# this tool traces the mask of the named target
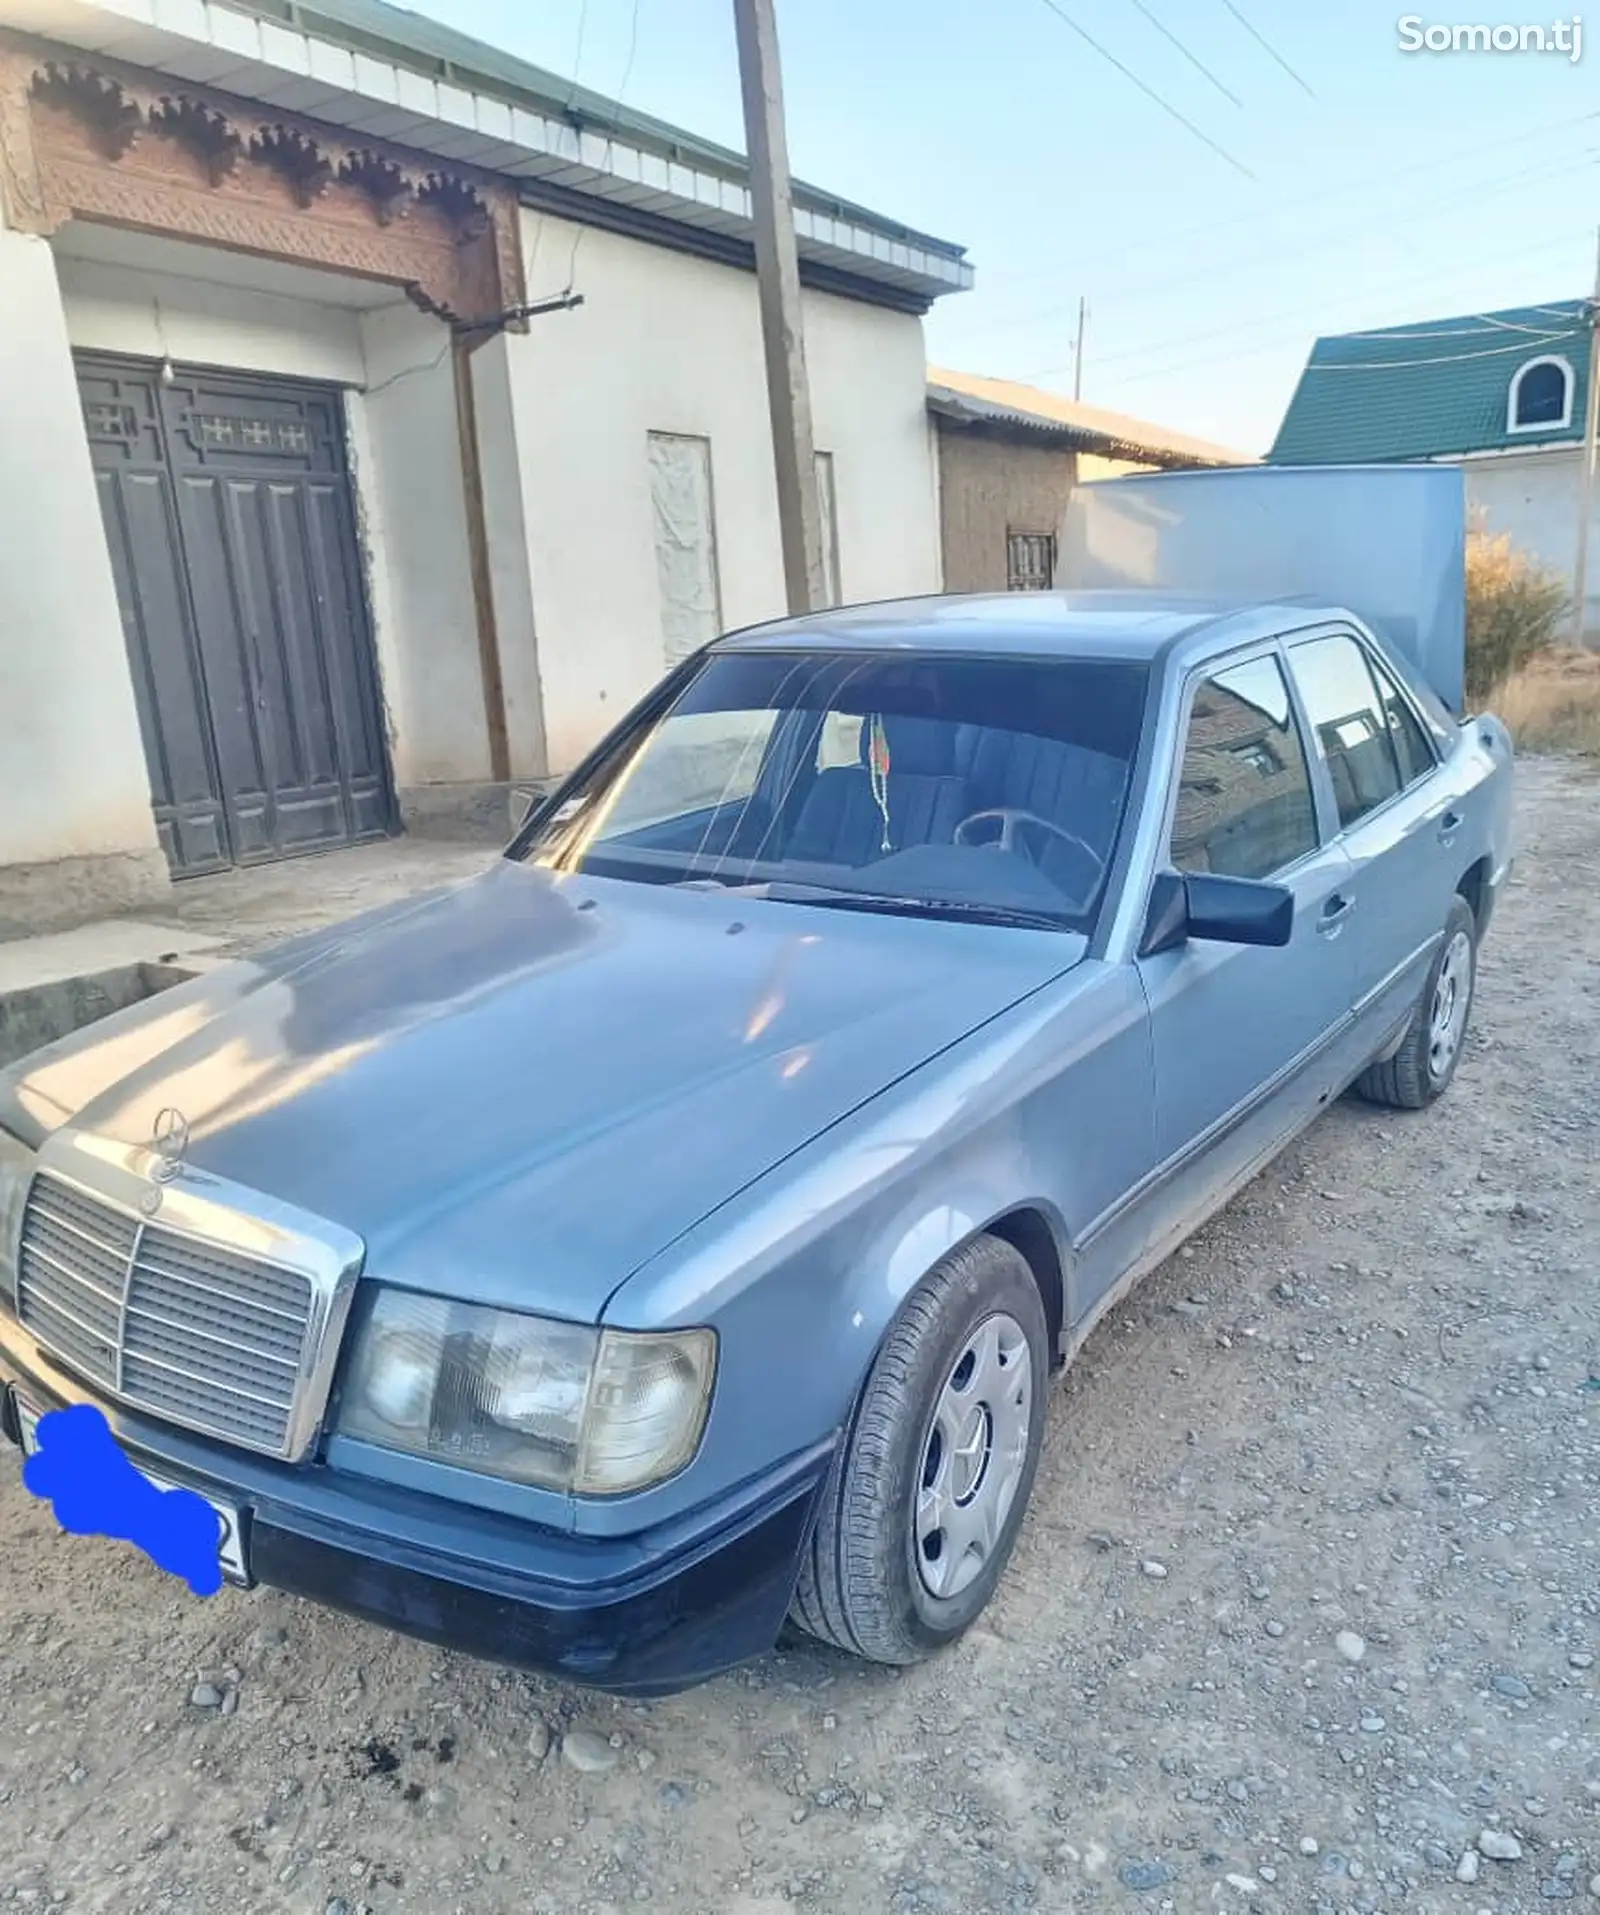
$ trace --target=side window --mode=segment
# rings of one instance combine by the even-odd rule
[[[1400,791],[1401,781],[1388,720],[1380,704],[1364,651],[1351,637],[1330,636],[1294,647],[1290,654],[1291,666],[1333,784],[1342,828],[1348,828]]]
[[[1399,765],[1402,782],[1406,787],[1434,769],[1435,760],[1420,721],[1389,674],[1374,660],[1369,660],[1377,685]]]
[[[1217,672],[1198,686],[1191,710],[1171,841],[1171,858],[1176,869],[1258,879],[1270,877],[1317,846],[1315,816],[1305,752],[1280,666],[1275,658],[1265,657]]]

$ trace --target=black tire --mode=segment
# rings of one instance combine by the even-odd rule
[[[1458,895],[1453,901],[1445,929],[1404,1040],[1392,1059],[1370,1065],[1356,1082],[1356,1089],[1365,1100],[1392,1108],[1415,1110],[1429,1106],[1450,1086],[1462,1053],[1476,979],[1476,919],[1465,899]],[[1458,959],[1464,950],[1466,969],[1464,999],[1459,1006],[1459,1024],[1448,1057],[1440,1061],[1433,1042],[1432,1019],[1441,975],[1454,952]]]
[[[793,1600],[791,1619],[814,1637],[875,1662],[904,1665],[920,1661],[958,1637],[985,1607],[1009,1558],[1029,1500],[1042,1441],[1049,1364],[1047,1323],[1038,1287],[1022,1254],[997,1238],[981,1237],[945,1258],[909,1297],[881,1346],[864,1385],[829,1478]],[[1028,1364],[1028,1416],[1020,1476],[993,1543],[974,1578],[950,1596],[935,1595],[926,1582],[913,1525],[937,1409],[978,1331],[997,1316],[1020,1328],[1025,1346],[1011,1361]]]

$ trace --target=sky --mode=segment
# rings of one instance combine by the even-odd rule
[[[1079,298],[1089,301],[1081,397],[1252,453],[1269,446],[1314,337],[1582,296],[1593,289],[1600,206],[1600,9],[1576,63],[1567,52],[1404,51],[1400,26],[1408,0],[777,0],[792,170],[801,179],[966,248],[977,272],[974,291],[940,299],[925,323],[932,362],[1072,392]],[[420,10],[626,104],[743,151],[731,0],[425,0]],[[1571,23],[1540,0],[1445,0],[1413,17],[1426,27]]]

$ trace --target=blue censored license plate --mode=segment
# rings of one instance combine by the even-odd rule
[[[247,1586],[250,1580],[245,1558],[240,1512],[235,1506],[191,1485],[176,1483],[134,1462],[133,1467],[156,1489],[165,1491],[181,1487],[189,1489],[210,1506],[219,1521],[219,1561],[225,1580]],[[15,1398],[24,1455],[32,1455],[38,1448],[37,1426],[42,1412],[18,1389]]]

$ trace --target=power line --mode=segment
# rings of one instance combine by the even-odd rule
[[[1304,325],[1291,322],[1406,289],[1415,283],[1439,283],[1439,269],[1435,267],[1387,281],[1372,283],[1330,301],[1283,310],[1234,326],[1216,329],[1205,337],[1225,337],[1236,343],[1239,335],[1266,326],[1278,327],[1261,340],[1243,345],[1246,355],[1259,354],[1284,341],[1304,337]],[[1119,355],[1123,359],[1145,359],[1145,369],[1122,375],[1121,384],[1135,383],[1164,374],[1217,363],[1235,356],[1231,347],[1194,358],[1149,366],[1149,352],[1132,352]],[[1554,253],[1570,246],[1570,236],[1548,239],[1463,264],[1462,271],[1488,266],[1496,267],[1534,256]],[[1060,365],[1014,375],[1024,381],[1057,376],[1070,368]]]
[[[1120,385],[1144,383],[1148,380],[1213,365],[1239,356],[1256,357],[1285,342],[1304,335],[1304,328],[1297,323],[1244,346],[1242,356],[1229,347],[1186,360],[1147,365],[1144,369],[1122,375]],[[1571,236],[1563,236],[1485,260],[1476,259],[1469,263],[1472,271],[1487,265],[1497,266],[1530,257],[1551,254],[1571,248]],[[1370,286],[1349,297],[1367,299],[1375,292],[1388,293],[1407,285],[1422,282],[1437,283],[1438,267],[1375,288]],[[1065,370],[1054,366],[1038,373],[1017,375],[1023,380],[1046,377]],[[1296,318],[1308,310],[1327,310],[1325,306],[1272,315],[1273,320]],[[1350,303],[1350,298],[1330,303],[1335,306]],[[1271,323],[1265,318],[1259,324]]]
[[[1592,151],[1575,161],[1556,168],[1534,167],[1504,178],[1492,186],[1468,186],[1458,193],[1432,200],[1399,225],[1400,234],[1431,218],[1435,211],[1466,202],[1478,205],[1515,190],[1530,180],[1542,182],[1590,171],[1596,163]],[[1209,268],[1188,276],[1184,284],[1233,270],[1245,262],[1223,263],[1214,268]],[[1165,290],[1172,282],[1168,279],[1133,288],[1133,294]],[[1331,229],[1319,237],[1325,239],[1362,230],[1359,223],[1353,226]],[[1221,336],[1215,333],[1204,336]]]
[[[1257,177],[1229,152],[1192,122],[1113,53],[1090,34],[1054,0],[1043,0],[1043,4],[1072,31],[1172,118],[1210,150],[1243,176],[1252,180]]]
[[[1257,42],[1283,71],[1287,74],[1313,99],[1317,97],[1312,87],[1250,21],[1240,10],[1233,0],[1221,0],[1223,4],[1239,23]]]
[[[1452,338],[1480,338],[1488,331],[1507,331],[1534,337],[1546,337],[1547,328],[1520,325],[1503,319],[1494,314],[1478,313],[1460,316],[1472,322],[1459,328],[1425,326],[1414,329],[1384,328],[1367,331],[1355,331],[1338,335],[1343,338],[1368,341],[1385,340],[1428,340]],[[1548,319],[1560,319],[1562,314],[1549,308],[1528,308],[1524,310],[1546,313]],[[1575,329],[1581,325],[1581,302],[1576,302],[1571,321]]]
[[[570,86],[563,108],[563,117],[570,120],[580,87],[580,74],[588,21],[588,0],[579,0],[578,23]],[[535,227],[524,276],[527,283],[532,286],[548,215],[542,212]],[[566,290],[571,291],[570,272]]]
[[[1308,361],[1304,372],[1363,372],[1411,367],[1450,365],[1515,353],[1526,353],[1538,346],[1570,341],[1572,335],[1569,331],[1522,339],[1503,345],[1474,352],[1396,360],[1366,361]]]
[[[619,104],[628,85],[633,69],[638,46],[640,18],[640,0],[633,0],[630,24],[627,55],[621,80],[618,85],[616,98]]]
[[[633,0],[630,22],[627,52],[623,72],[613,97],[613,104],[620,107],[633,70],[638,47],[641,0]],[[587,224],[580,224],[570,253],[563,296],[571,296],[574,287],[576,267],[583,243],[589,229]],[[609,165],[614,147],[614,136],[608,131],[605,150],[605,160]]]
[[[565,111],[570,114],[580,87],[580,74],[588,21],[588,0],[579,0],[579,16],[575,49],[573,60],[571,88],[565,106]]]
[[[1153,11],[1144,0],[1130,0],[1130,4],[1202,74],[1220,93],[1237,107],[1243,108],[1243,102],[1223,82]]]
[[[1307,193],[1295,195],[1218,220],[1208,220],[1191,226],[1146,234],[1106,252],[1088,255],[1089,262],[1101,267],[1153,247],[1167,247],[1175,243],[1294,212],[1318,203],[1418,174],[1428,175],[1443,170],[1452,170],[1462,161],[1562,132],[1600,119],[1600,111],[1589,110],[1557,121],[1541,121],[1538,125],[1493,141],[1473,141],[1397,168],[1391,167],[1353,177],[1343,176]],[[1034,272],[1012,275],[1008,283],[1013,288],[1055,275],[1062,267],[1055,265]]]
[[[1432,219],[1438,211],[1468,199],[1480,204],[1525,185],[1529,181],[1545,182],[1593,167],[1600,149],[1588,148],[1580,155],[1557,166],[1542,162],[1507,175],[1501,173],[1484,182],[1466,184],[1458,192],[1427,196],[1406,218],[1396,222],[1400,230],[1420,220]],[[1072,302],[1056,301],[1047,306],[1014,312],[980,326],[973,336],[979,339],[1004,334],[1069,313]],[[1221,257],[1185,276],[1185,286],[1241,270],[1252,263],[1253,256],[1245,259]],[[1145,293],[1169,290],[1173,282],[1169,273],[1156,278],[1123,286],[1112,298],[1123,302]],[[1364,216],[1355,221],[1319,232],[1319,241],[1345,233],[1366,232],[1371,222]],[[1111,355],[1111,361],[1130,354]]]

